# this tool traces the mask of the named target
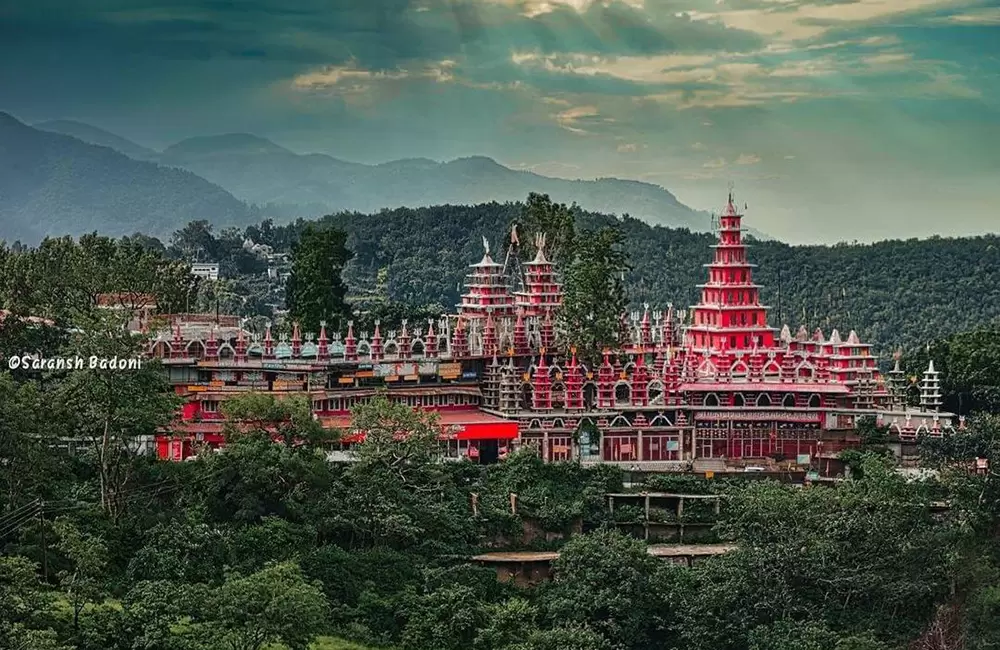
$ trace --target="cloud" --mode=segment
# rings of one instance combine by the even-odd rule
[[[451,60],[444,60],[418,69],[370,70],[361,68],[353,61],[345,65],[333,65],[298,75],[291,81],[294,88],[302,90],[312,90],[344,87],[354,90],[364,90],[374,83],[400,81],[410,79],[425,79],[442,83],[455,80],[452,71],[456,63]]]
[[[571,132],[579,134],[585,134],[590,132],[587,126],[606,122],[609,118],[603,118],[595,107],[591,106],[578,106],[569,108],[554,115],[555,121],[564,129]]]
[[[734,164],[746,166],[747,165],[754,165],[761,162],[761,158],[755,154],[740,154],[738,158],[734,162]]]
[[[727,166],[727,161],[723,158],[717,158],[703,163],[702,167],[706,169],[719,169],[723,168]]]
[[[638,151],[640,147],[635,143],[621,143],[616,148],[617,153],[634,153]]]
[[[597,0],[485,0],[493,3],[515,8],[527,17],[535,17],[567,8],[583,13],[592,7],[602,4]],[[642,9],[644,4],[643,0],[622,0],[624,4],[636,9]]]
[[[791,42],[815,39],[834,29],[869,24],[890,18],[923,13],[931,13],[965,4],[964,0],[856,0],[848,2],[788,2],[786,6],[776,7],[774,3],[763,0],[751,8],[713,11],[690,11],[685,14],[693,21],[720,24],[732,29],[749,31],[778,41]]]
[[[939,19],[939,22],[956,25],[981,26],[989,26],[1000,25],[1000,7],[985,7],[968,10],[964,12],[952,14]]]

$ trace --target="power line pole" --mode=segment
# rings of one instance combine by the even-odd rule
[[[48,551],[46,529],[46,523],[44,515],[45,504],[44,499],[40,505],[39,513],[41,526],[42,561],[43,569],[43,580],[47,583],[49,573],[48,568],[47,549]]]

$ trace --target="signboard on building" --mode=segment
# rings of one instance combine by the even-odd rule
[[[434,362],[421,362],[418,366],[418,374],[423,375],[433,375],[437,373],[438,364]]]
[[[478,375],[479,374],[475,371],[464,371],[461,375],[463,379],[477,379]]]
[[[809,454],[798,454],[797,456],[796,463],[800,465],[809,465],[811,461],[811,458]]]
[[[384,377],[404,375],[411,375],[417,373],[417,366],[413,363],[386,363],[384,364],[379,364],[374,367],[374,373],[376,377]]]
[[[460,363],[448,363],[446,364],[440,364],[437,370],[438,374],[443,377],[458,377],[462,372],[462,367]]]

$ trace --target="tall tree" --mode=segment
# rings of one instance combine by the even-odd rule
[[[83,367],[65,371],[55,370],[50,376],[59,382],[51,408],[54,421],[65,423],[71,434],[87,441],[96,462],[96,473],[99,480],[102,510],[117,522],[129,504],[126,494],[143,440],[171,421],[178,403],[170,391],[166,377],[156,361],[143,360],[137,368],[134,363],[146,351],[147,339],[125,330],[119,313],[100,313],[87,322],[66,348],[65,356],[80,357]],[[112,361],[116,363],[134,362],[123,369],[102,363]]]
[[[287,304],[292,316],[306,332],[319,332],[321,321],[326,321],[337,327],[341,326],[339,320],[351,313],[345,300],[347,288],[341,277],[344,266],[352,259],[353,253],[346,248],[346,235],[342,230],[309,226],[304,231],[293,251],[292,271],[286,287]]]
[[[175,232],[171,239],[171,247],[185,260],[191,262],[199,262],[216,261],[218,243],[212,232],[213,228],[207,220],[191,221],[183,228]]]
[[[595,232],[582,232],[576,239],[572,260],[564,272],[565,294],[563,307],[559,314],[561,335],[564,342],[576,346],[580,355],[591,362],[599,360],[603,348],[616,346],[621,335],[621,319],[628,305],[623,277],[628,268],[627,256],[622,247],[624,235],[616,228],[606,228]]]
[[[575,234],[573,209],[563,204],[554,203],[549,196],[537,193],[530,193],[524,206],[519,226],[519,238],[522,238],[526,250],[532,258],[537,251],[535,245],[535,236],[541,234],[546,236],[546,253],[549,259],[558,263],[563,263],[572,256]]]

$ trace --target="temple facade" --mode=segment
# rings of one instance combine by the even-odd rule
[[[176,423],[156,439],[160,458],[178,460],[223,444],[221,404],[234,395],[251,390],[306,394],[323,426],[342,430],[342,452],[362,439],[365,433],[351,430],[349,409],[383,391],[390,400],[437,412],[447,456],[495,463],[516,447],[530,447],[551,462],[614,463],[648,471],[704,470],[773,463],[811,466],[859,443],[853,429],[861,416],[873,416],[903,443],[963,426],[952,414],[942,412],[938,373],[931,366],[919,384],[920,407],[908,406],[908,392],[917,389],[896,367],[883,378],[870,345],[861,342],[857,334],[771,327],[742,237],[742,217],[730,197],[718,221],[718,237],[697,304],[686,310],[649,308],[623,315],[623,336],[591,366],[579,359],[571,341],[559,340],[556,324],[563,293],[556,266],[546,257],[544,236],[536,238],[536,256],[513,273],[493,259],[486,241],[483,259],[471,265],[455,315],[384,332],[377,322],[373,332],[357,332],[351,322],[344,333],[302,333],[295,324],[290,337],[252,337],[234,320],[183,315],[152,341],[151,355],[161,358],[176,391],[186,402]]]

